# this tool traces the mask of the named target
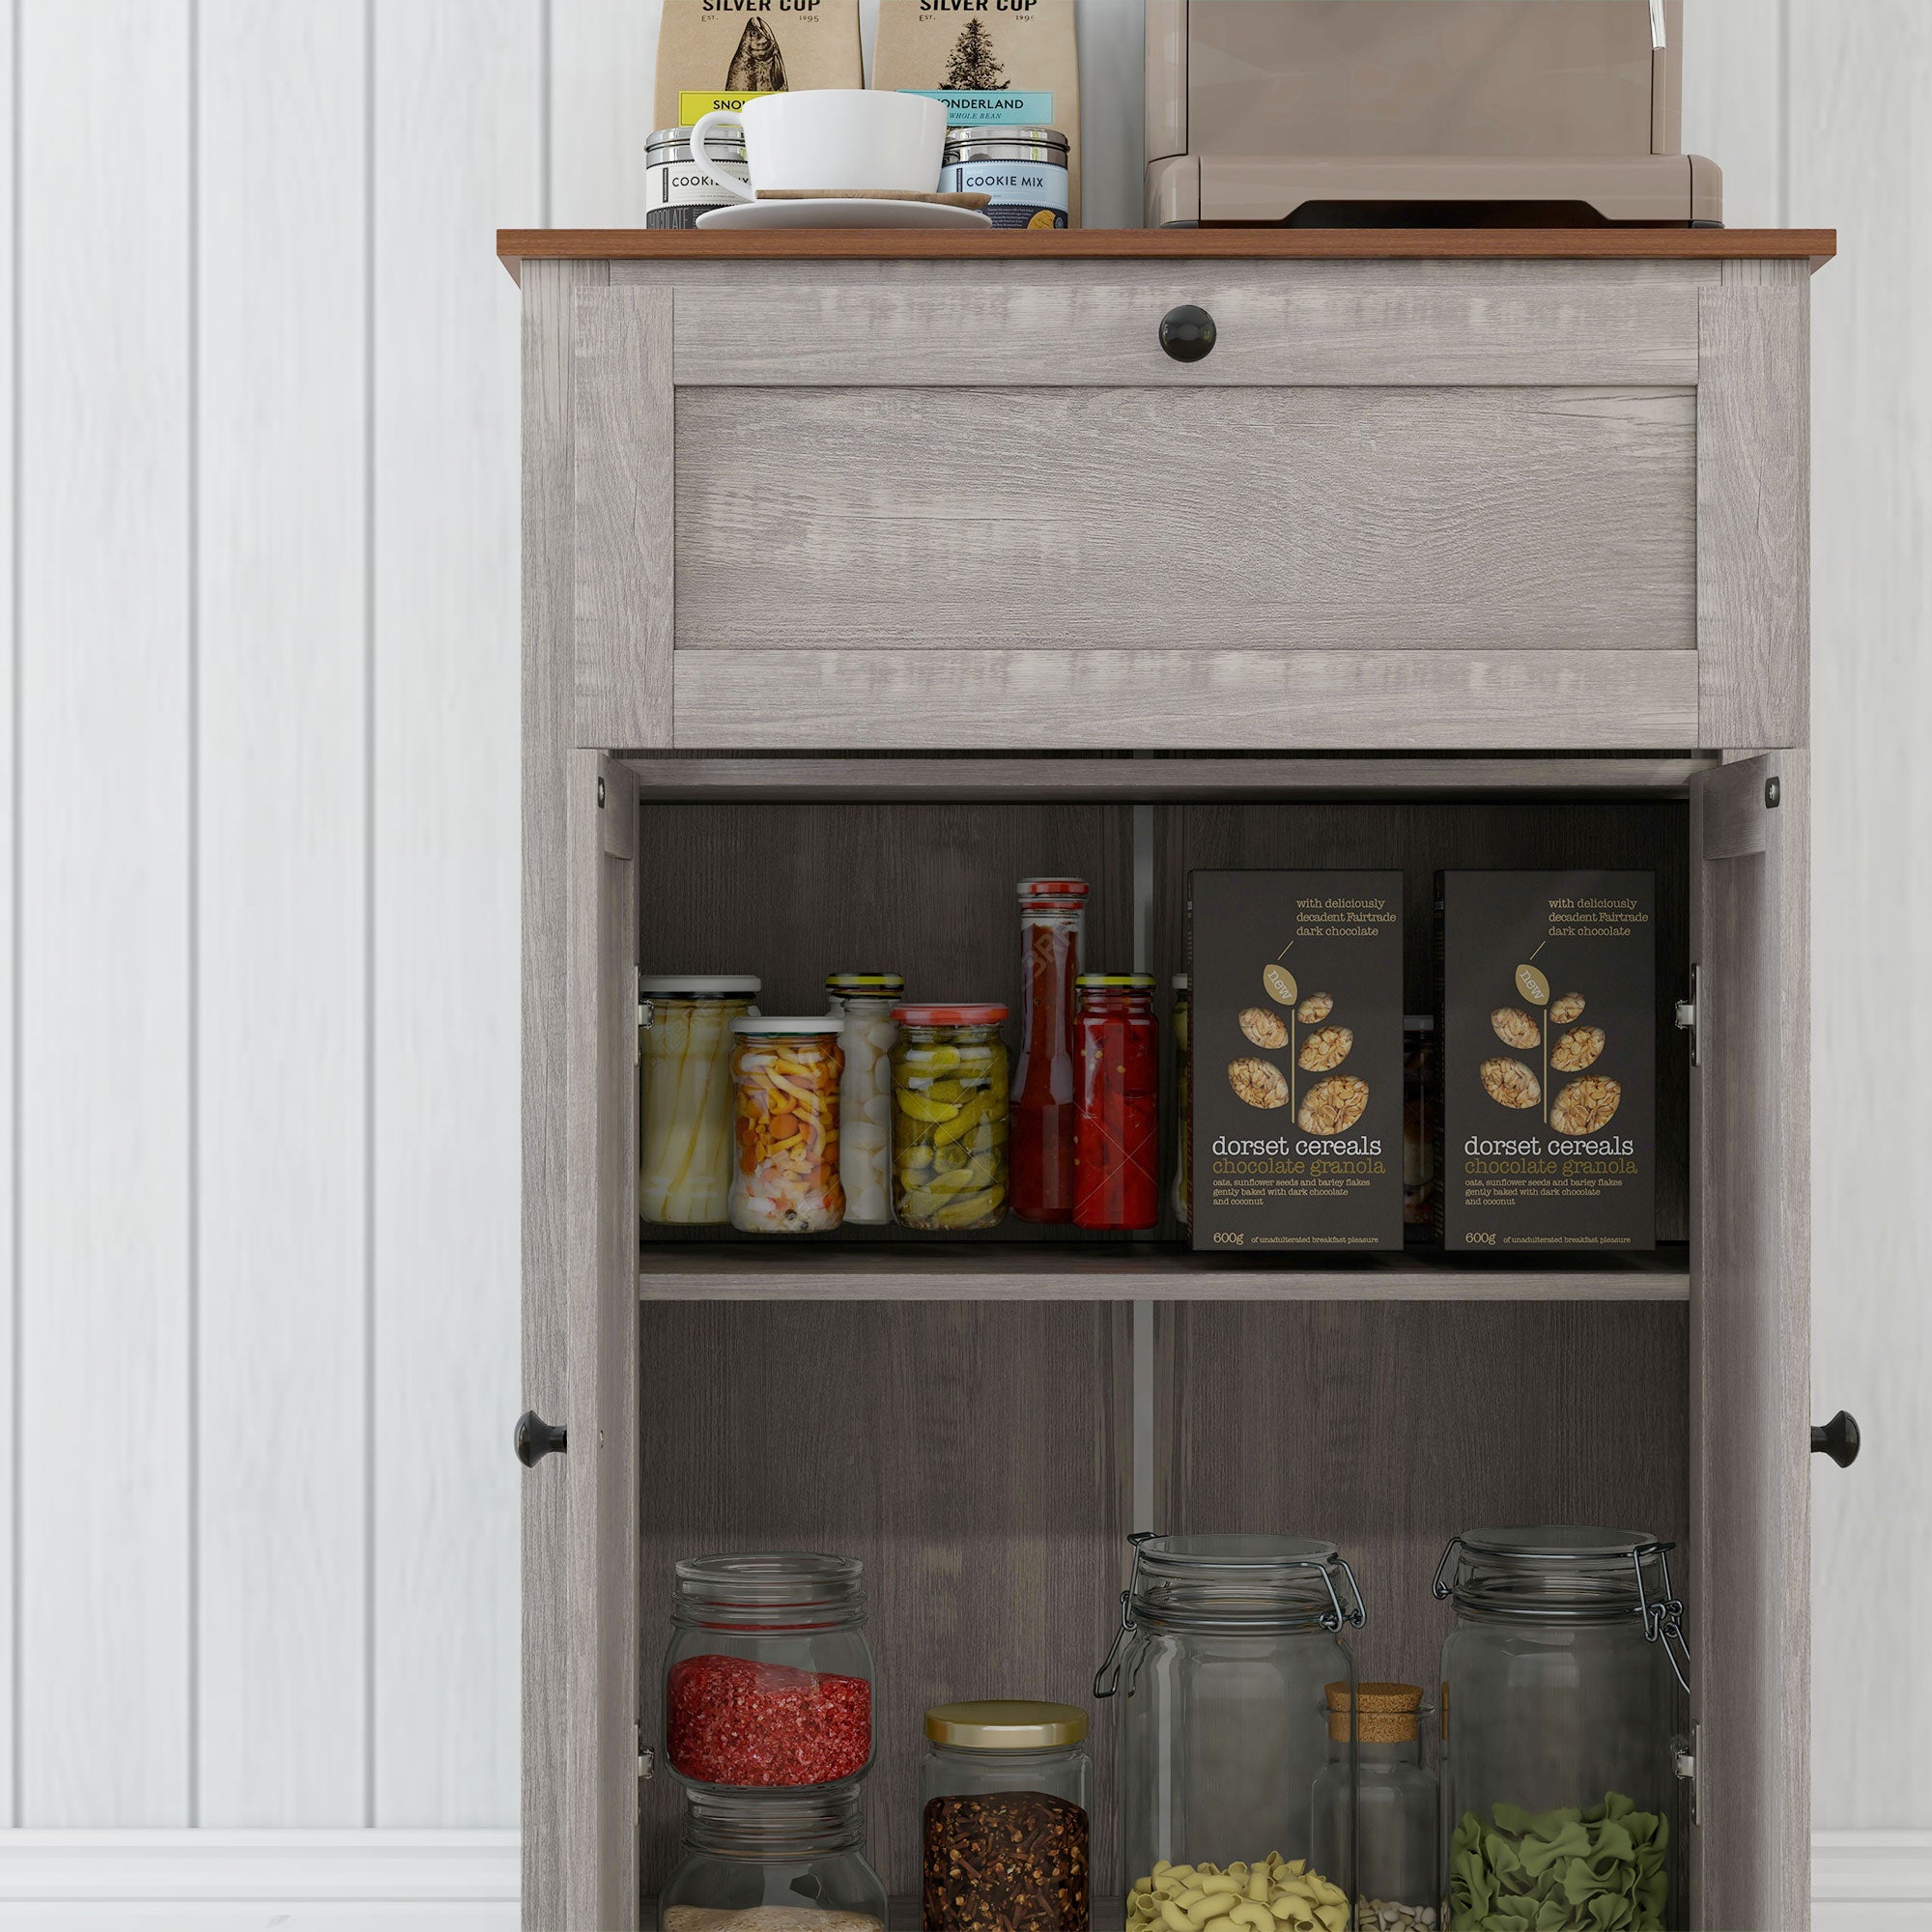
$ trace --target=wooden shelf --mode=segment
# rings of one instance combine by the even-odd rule
[[[638,1281],[640,1300],[1002,1299],[1151,1300],[1684,1301],[1690,1296],[1688,1247],[1672,1243],[1646,1254],[1447,1258],[1431,1249],[1305,1262],[1200,1254],[1170,1244],[860,1244],[808,1240],[648,1244]]]
[[[523,260],[817,261],[1178,260],[1638,260],[1799,259],[1817,267],[1835,254],[1836,233],[1832,229],[1551,228],[1319,229],[1257,225],[1197,228],[937,231],[826,229],[734,231],[611,229],[508,229],[497,231],[497,252],[514,277]]]
[[[625,761],[638,778],[640,800],[656,802],[718,799],[734,803],[856,800],[913,802],[1041,799],[1062,802],[1364,799],[1605,798],[1634,795],[1686,798],[1692,777],[1720,763],[1712,754],[1505,757],[1475,755],[1240,757],[1098,754],[1085,757],[810,756],[692,753],[634,756]]]

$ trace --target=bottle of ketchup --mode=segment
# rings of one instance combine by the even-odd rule
[[[1043,878],[1021,880],[1018,889],[1022,943],[1019,1053],[1009,1108],[1010,1208],[1016,1217],[1036,1223],[1065,1223],[1073,1219],[1076,1067],[1074,1041],[1075,981],[1079,974],[1088,884],[1080,879]]]

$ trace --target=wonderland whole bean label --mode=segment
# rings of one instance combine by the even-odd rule
[[[1403,1243],[1403,1097],[1402,874],[1396,871],[1245,870],[1191,873],[1189,922],[1193,1128],[1193,1247],[1213,1250],[1400,1248]]]
[[[1655,874],[1638,870],[1467,871],[1437,874],[1436,961],[1441,1093],[1437,1114],[1436,1229],[1451,1251],[1542,1248],[1652,1248],[1655,1244]]]

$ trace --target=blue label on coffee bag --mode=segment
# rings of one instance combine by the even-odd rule
[[[1053,126],[1053,94],[1049,91],[913,89],[896,90],[939,100],[947,106],[948,126],[1014,125]]]

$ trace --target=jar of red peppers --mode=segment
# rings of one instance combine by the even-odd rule
[[[1079,974],[1088,884],[1081,879],[1023,879],[1018,886],[1022,941],[1020,1043],[1011,1099],[1011,1209],[1018,1218],[1037,1223],[1064,1223],[1073,1219],[1075,1075],[1073,1033],[1076,979]]]
[[[666,1760],[674,1775],[693,1784],[738,1787],[788,1787],[837,1782],[865,1773],[872,1754],[872,1665],[866,1635],[862,1566],[858,1560],[830,1554],[782,1552],[722,1554],[684,1559],[676,1565],[672,1638],[666,1657]]]
[[[1143,974],[1084,974],[1077,979],[1074,1223],[1086,1229],[1146,1230],[1158,1223],[1158,1024],[1152,1009],[1153,977]]]

